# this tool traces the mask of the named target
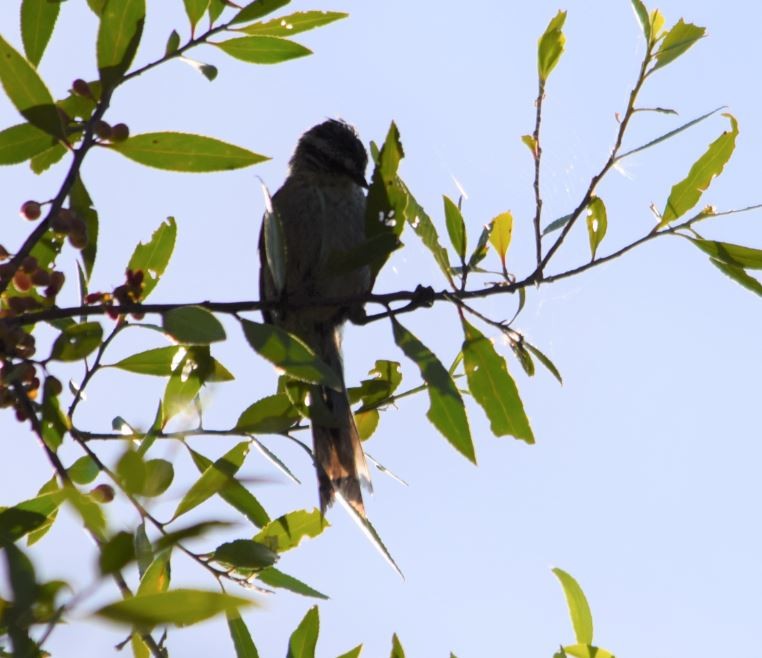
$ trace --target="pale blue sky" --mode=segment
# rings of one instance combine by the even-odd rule
[[[573,637],[560,587],[549,570],[556,565],[574,574],[588,595],[596,625],[596,643],[624,657],[752,655],[762,617],[759,514],[760,410],[756,371],[762,361],[760,300],[727,279],[685,241],[665,238],[579,277],[530,291],[517,327],[553,359],[566,379],[562,388],[544,371],[529,380],[508,356],[538,441],[535,446],[493,437],[479,409],[468,403],[480,467],[465,462],[425,420],[425,398],[406,399],[385,414],[367,451],[411,484],[406,488],[377,472],[369,515],[407,576],[402,582],[337,508],[328,515],[334,528],[282,559],[278,566],[332,597],[321,605],[320,656],[333,657],[364,641],[368,658],[387,655],[395,630],[411,658],[546,657]],[[220,66],[219,78],[211,84],[182,62],[169,63],[120,90],[106,119],[128,122],[133,133],[173,129],[216,136],[271,156],[272,162],[239,172],[198,176],[151,171],[108,152],[93,153],[83,175],[100,213],[103,235],[92,286],[105,290],[119,284],[132,248],[170,214],[179,220],[176,256],[152,299],[165,302],[257,298],[256,238],[262,205],[257,175],[273,190],[280,186],[298,134],[329,115],[354,122],[365,142],[382,140],[391,119],[398,123],[407,155],[400,172],[444,234],[440,195],[457,196],[454,176],[468,193],[464,211],[472,244],[486,221],[510,208],[516,220],[508,268],[522,275],[531,267],[531,158],[519,138],[532,130],[536,89],[536,40],[557,9],[567,9],[567,52],[549,80],[546,103],[544,181],[545,223],[569,212],[608,153],[642,54],[642,36],[628,0],[432,3],[297,0],[285,10],[345,9],[351,18],[297,39],[316,51],[314,56],[274,67],[247,66],[209,48],[190,54]],[[709,37],[647,83],[641,104],[676,108],[681,116],[639,115],[627,143],[634,146],[720,105],[727,105],[742,127],[736,155],[703,199],[723,210],[762,202],[758,177],[762,135],[757,62],[762,10],[755,3],[664,0],[659,5],[671,25],[681,17],[708,28]],[[608,206],[609,231],[601,254],[648,232],[654,221],[648,205],[662,207],[670,188],[728,123],[718,115],[661,146],[627,159],[597,190]],[[273,390],[276,374],[247,348],[229,322],[231,341],[213,352],[238,378],[209,396],[207,427],[228,427],[248,404]],[[95,21],[83,2],[66,2],[57,34],[39,69],[57,97],[64,94],[74,77],[96,78],[93,45]],[[106,431],[117,414],[138,425],[150,423],[163,382],[109,372],[99,375],[79,418],[84,428]],[[32,496],[50,471],[33,438],[5,412],[0,417],[6,459],[0,461],[1,505]],[[294,487],[253,453],[244,467],[245,476],[273,479],[255,490],[273,516],[318,502],[311,467],[302,452],[271,436],[266,441],[304,480]],[[61,165],[38,178],[24,166],[0,169],[0,210],[7,221],[0,242],[12,251],[29,229],[16,212],[26,198],[50,199],[63,177]],[[69,516],[35,550],[45,576],[91,582],[96,551]],[[245,616],[263,658],[284,655],[288,636],[313,602],[281,592]],[[348,380],[362,378],[377,357],[402,361],[407,385],[417,382],[417,371],[394,346],[387,323],[345,331]],[[379,280],[377,290],[413,289],[418,282],[445,287],[436,265],[407,230],[405,244]],[[81,621],[55,631],[49,647],[56,657],[106,656],[123,633]],[[454,309],[441,306],[403,321],[448,364],[462,341]],[[173,656],[234,655],[223,621],[170,633]],[[181,1],[149,3],[146,38],[137,60],[147,62],[159,54],[170,29],[187,30]],[[751,213],[707,222],[700,228],[707,236],[762,248],[762,215]],[[551,267],[554,272],[588,260],[587,235],[580,225]],[[18,44],[17,2],[0,5],[0,34]],[[178,558],[174,582],[214,587],[200,570]],[[157,456],[177,457],[179,483],[196,477],[178,446],[154,447]],[[116,344],[110,361],[161,342],[136,336]],[[511,317],[515,301],[507,297],[484,302],[479,308],[496,318]],[[221,455],[232,443],[202,437],[191,444],[209,456]],[[113,506],[114,526],[133,527],[135,518],[127,507]],[[193,518],[237,517],[229,507],[214,504]],[[0,127],[19,122],[12,105],[0,98]],[[96,600],[114,600],[118,593],[106,584]],[[155,511],[168,517],[176,498]],[[252,534],[241,524],[236,536]]]

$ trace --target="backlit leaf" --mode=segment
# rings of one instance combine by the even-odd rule
[[[168,264],[174,248],[177,232],[176,223],[174,217],[169,217],[154,231],[148,243],[139,243],[134,250],[127,267],[134,272],[143,271],[143,278],[141,299],[145,299],[155,287]]]
[[[686,51],[705,35],[706,29],[690,23],[685,23],[682,18],[667,32],[662,40],[659,48],[655,55],[656,63],[651,70],[652,72],[666,65],[674,60]]]
[[[444,195],[444,208],[447,231],[452,245],[461,262],[465,259],[465,254],[467,246],[467,238],[464,220],[461,212],[457,205],[448,197]]]
[[[287,658],[315,658],[315,653],[319,630],[319,615],[317,606],[312,606],[290,637],[287,655]]]
[[[593,622],[591,612],[586,598],[583,591],[577,582],[571,575],[559,568],[553,568],[552,570],[561,583],[566,599],[576,639],[579,644],[592,644],[593,638]]]
[[[233,18],[230,22],[232,24],[237,24],[252,21],[262,17],[288,4],[291,0],[254,0],[242,8]]]
[[[607,213],[606,208],[602,200],[598,196],[593,196],[586,210],[586,219],[592,260],[594,260],[596,255],[597,249],[605,236],[607,229]]]
[[[51,135],[28,123],[24,123],[10,127],[0,132],[0,165],[8,165],[21,163],[47,150],[57,143]]]
[[[540,79],[544,82],[557,64],[563,52],[565,44],[565,37],[562,31],[566,16],[566,11],[559,11],[556,15],[549,23],[545,31],[538,41],[538,72]]]
[[[235,426],[236,431],[256,433],[282,433],[291,428],[299,420],[300,415],[286,394],[277,394],[260,399],[248,407],[240,416]]]
[[[145,0],[120,0],[116,2],[106,2],[100,17],[100,23],[97,40],[97,61],[101,81],[105,87],[113,87],[122,77],[126,72],[135,56],[142,34],[146,11]]]
[[[240,28],[239,31],[252,35],[257,35],[281,37],[286,37],[316,28],[347,17],[348,13],[327,11],[303,11],[280,17],[264,22],[259,22]]]
[[[257,573],[256,577],[261,582],[272,587],[284,589],[305,596],[322,599],[328,599],[328,597],[295,578],[278,570],[274,567],[267,567]]]
[[[53,32],[61,4],[60,0],[23,0],[21,7],[21,24],[22,40],[27,58],[35,67],[38,65]]]
[[[275,64],[312,54],[311,50],[300,44],[280,37],[260,36],[248,36],[236,38],[221,42],[212,43],[232,57],[249,63],[260,64]]]
[[[259,658],[259,655],[251,637],[250,633],[239,613],[235,611],[228,614],[228,629],[235,648],[236,658]]]
[[[96,349],[102,343],[103,330],[101,325],[95,321],[68,326],[56,339],[51,350],[51,358],[62,361],[76,361],[82,359]]]
[[[269,548],[276,553],[281,553],[294,548],[305,538],[314,538],[330,525],[318,509],[311,511],[301,510],[288,513],[269,522],[253,539]]]
[[[165,331],[175,338],[179,343],[188,344],[206,345],[210,343],[225,340],[226,336],[223,326],[217,318],[210,312],[200,306],[184,306],[171,309],[164,314],[162,320],[162,325]]]

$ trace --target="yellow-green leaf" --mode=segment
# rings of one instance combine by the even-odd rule
[[[654,71],[668,64],[684,53],[700,39],[704,37],[706,30],[705,28],[689,23],[685,23],[682,18],[667,32],[661,42],[659,50],[655,53],[656,63],[650,71]]]
[[[464,261],[467,244],[467,238],[464,219],[460,210],[456,204],[447,196],[443,196],[446,226],[450,240],[461,262]]]
[[[257,22],[237,30],[251,35],[285,37],[323,26],[340,19],[346,18],[349,14],[341,12],[325,11],[316,11],[296,12],[292,14],[280,17],[264,22]]]
[[[565,37],[562,31],[566,16],[566,11],[559,11],[556,15],[549,23],[545,31],[538,41],[538,73],[541,81],[544,83],[557,64],[563,52],[565,44]]]
[[[594,260],[596,255],[597,249],[605,236],[607,229],[607,211],[604,203],[598,196],[593,196],[587,208],[587,215],[586,219],[592,260]]]
[[[97,60],[101,81],[105,87],[113,87],[127,71],[136,53],[142,34],[146,11],[145,0],[120,0],[106,3],[100,16],[100,24],[97,39]]]
[[[579,644],[592,644],[593,640],[593,622],[591,612],[586,598],[582,589],[577,582],[571,575],[559,568],[553,568],[552,570],[561,583],[563,588],[576,639]]]
[[[249,36],[236,38],[221,42],[212,43],[232,57],[246,62],[258,64],[275,64],[312,54],[311,50],[300,44],[280,37],[262,36]]]
[[[27,58],[35,67],[38,65],[53,32],[60,9],[61,0],[23,0],[21,7],[21,20],[22,40]]]
[[[506,263],[506,255],[511,242],[513,225],[513,218],[511,212],[507,211],[496,216],[492,221],[492,229],[489,236],[490,243],[496,251],[504,268]]]

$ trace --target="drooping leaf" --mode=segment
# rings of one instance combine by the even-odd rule
[[[355,413],[354,417],[360,439],[364,441],[371,437],[376,430],[380,419],[380,415],[377,409],[371,409]]]
[[[65,135],[60,116],[49,91],[31,64],[6,41],[0,35],[0,81],[10,101],[28,122],[45,132],[55,137],[63,139]]]
[[[464,220],[461,212],[457,205],[447,196],[443,196],[446,225],[450,240],[461,262],[464,262],[467,245],[467,237]]]
[[[253,601],[221,593],[188,589],[179,589],[158,593],[141,595],[115,602],[99,609],[95,614],[114,622],[150,628],[154,626],[170,624],[184,626],[197,623],[221,613],[229,613],[241,607],[253,605]]]
[[[714,259],[732,266],[735,266],[747,269],[762,269],[762,250],[752,248],[730,243],[724,242],[700,239],[688,238],[694,245]]]
[[[563,52],[565,44],[565,37],[562,31],[566,16],[566,11],[559,11],[556,15],[549,23],[545,31],[538,41],[538,73],[541,81],[545,82],[550,74],[557,64]]]
[[[232,170],[247,167],[264,161],[268,158],[243,148],[209,137],[187,133],[171,132],[157,132],[135,135],[123,142],[109,145],[111,149],[140,164],[166,170],[193,173]]]
[[[729,277],[744,287],[762,297],[762,284],[756,279],[748,274],[743,268],[720,261],[714,258],[710,258],[710,262],[721,271]]]
[[[10,127],[0,132],[0,165],[9,165],[21,163],[47,150],[57,143],[51,135],[28,123],[24,123]]]
[[[35,67],[38,65],[53,32],[60,8],[61,0],[23,0],[21,6],[21,24],[22,40],[27,58]]]
[[[271,521],[265,510],[253,494],[236,479],[232,476],[217,493],[220,497],[245,516],[257,527],[262,527]],[[203,473],[213,464],[211,460],[197,452],[189,449],[193,461],[198,470]]]
[[[668,64],[684,53],[700,39],[704,37],[706,31],[704,27],[700,27],[690,23],[685,23],[682,17],[667,33],[662,40],[659,49],[655,55],[656,63],[651,70],[652,72]]]
[[[259,64],[275,64],[312,54],[311,50],[300,44],[280,37],[260,36],[247,36],[236,38],[221,42],[213,42],[215,46],[234,58],[250,63]]]
[[[236,654],[236,658],[259,658],[259,655],[246,625],[238,612],[234,611],[227,615],[229,633],[233,642]]]
[[[567,604],[577,642],[581,644],[592,644],[593,640],[593,622],[591,612],[586,598],[583,591],[577,582],[571,575],[559,568],[553,568],[552,570],[561,583],[567,602]]]
[[[327,386],[341,391],[342,385],[339,375],[319,358],[305,343],[296,337],[275,326],[259,323],[243,319],[241,322],[245,337],[252,348],[259,354],[274,365],[298,380]]]
[[[185,494],[178,505],[172,518],[174,519],[196,507],[218,492],[230,483],[235,474],[242,465],[249,450],[249,443],[245,441],[236,445],[203,471],[201,476]]]
[[[171,257],[175,244],[177,232],[177,226],[174,217],[168,217],[153,233],[148,243],[138,243],[129,261],[127,268],[135,272],[143,271],[143,279],[141,299],[146,299],[157,284],[161,276],[165,271]]]
[[[482,231],[475,247],[468,261],[468,267],[474,269],[487,255],[489,250],[488,249],[489,239],[494,227],[494,221],[493,221],[483,227]]]
[[[346,18],[349,14],[341,12],[325,11],[303,11],[280,17],[264,22],[258,22],[238,29],[240,31],[252,35],[282,37],[286,37],[320,27],[341,19]]]
[[[76,361],[82,359],[96,349],[102,343],[103,331],[102,326],[96,322],[85,322],[85,323],[70,325],[56,338],[51,351],[51,359],[63,361]]]
[[[119,82],[128,69],[136,53],[141,39],[146,12],[145,0],[121,0],[117,2],[106,2],[100,17],[100,24],[97,39],[97,61],[101,81],[105,88],[110,88]]]
[[[221,323],[212,313],[199,306],[184,306],[171,309],[163,315],[162,322],[163,329],[181,343],[186,344],[207,345],[213,342],[225,340],[226,335]]]
[[[234,428],[237,431],[257,433],[282,433],[290,429],[299,420],[300,415],[286,394],[277,394],[260,399],[248,407],[240,416]]]
[[[84,221],[88,240],[86,247],[80,252],[85,273],[88,281],[92,273],[97,251],[99,224],[98,214],[94,208],[92,200],[80,177],[76,176],[69,194],[70,208]]]
[[[489,418],[492,432],[497,436],[511,435],[530,444],[534,443],[534,437],[515,383],[508,371],[505,360],[495,349],[491,341],[467,321],[463,320],[463,326],[465,339],[463,345],[464,364],[470,391]]]
[[[317,606],[312,606],[293,633],[290,638],[288,647],[287,658],[315,658],[315,653],[319,631],[319,614]]]
[[[230,22],[232,24],[238,24],[252,21],[271,13],[284,6],[289,4],[290,0],[254,0],[242,8],[233,18]]]
[[[427,386],[430,404],[427,416],[432,423],[454,447],[472,462],[476,462],[475,452],[462,398],[450,375],[435,355],[411,333],[392,317],[392,323],[395,342],[402,350],[418,367],[422,377]]]
[[[272,587],[284,589],[305,596],[322,599],[328,599],[328,597],[315,589],[293,577],[280,571],[274,567],[270,566],[262,570],[257,573],[257,579],[263,583]]]
[[[607,229],[607,211],[604,203],[598,196],[593,196],[587,208],[586,220],[588,232],[592,260],[595,260],[597,249],[605,236]]]
[[[552,361],[542,352],[536,347],[532,345],[525,340],[523,344],[542,364],[556,379],[561,384],[563,384],[563,380],[560,372]]]
[[[706,151],[692,166],[686,178],[673,186],[658,226],[663,227],[682,216],[698,202],[702,194],[708,187],[714,177],[720,174],[734,151],[736,138],[738,134],[738,125],[736,119],[731,115],[727,113],[723,115],[729,119],[731,126],[730,130],[726,131],[711,144]]]
[[[440,269],[450,282],[451,276],[449,257],[447,251],[441,244],[435,227],[431,219],[420,204],[416,200],[402,181],[398,177],[397,181],[405,197],[405,216],[408,223],[431,253]]]
[[[301,510],[288,513],[269,522],[253,539],[257,542],[266,546],[276,553],[281,553],[293,549],[306,537],[314,538],[330,525],[318,509],[311,511]]]
[[[218,74],[218,69],[213,65],[190,58],[189,57],[181,56],[179,60],[193,68],[204,76],[207,80],[211,81],[215,80]]]
[[[511,243],[513,224],[513,218],[511,212],[507,211],[496,216],[491,223],[492,229],[489,234],[489,241],[497,253],[500,258],[504,271],[506,267],[506,255]]]
[[[636,15],[640,23],[647,43],[651,43],[651,22],[646,8],[641,0],[631,0],[632,5]]]

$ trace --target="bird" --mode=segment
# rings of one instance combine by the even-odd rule
[[[334,268],[335,258],[365,243],[366,181],[367,153],[354,128],[343,120],[329,119],[306,131],[300,138],[290,160],[287,178],[271,199],[272,213],[265,212],[259,239],[260,273],[260,300],[280,303],[263,311],[264,320],[298,337],[340,377],[339,389],[315,385],[310,388],[310,411],[314,461],[317,473],[320,507],[323,515],[339,494],[364,520],[366,516],[361,487],[371,490],[370,478],[361,442],[352,412],[344,378],[341,346],[343,325],[349,317],[363,310],[361,305],[330,306],[300,305],[330,299],[362,297],[372,289],[371,274],[367,265],[348,271]],[[280,272],[271,270],[272,254],[268,254],[265,225],[274,219],[279,222],[280,248],[285,261]]]

